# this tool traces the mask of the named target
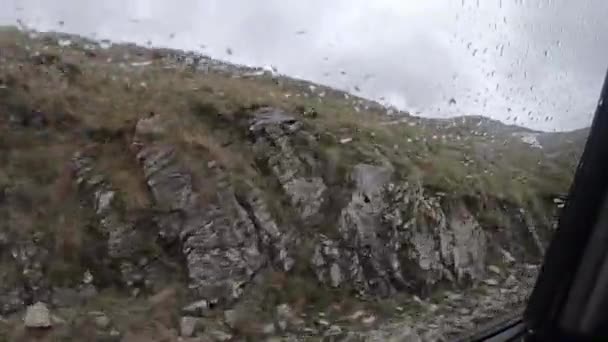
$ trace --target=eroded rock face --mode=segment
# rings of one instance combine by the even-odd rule
[[[214,202],[202,204],[193,188],[192,175],[181,163],[173,147],[156,144],[142,144],[136,156],[143,169],[147,183],[158,206],[166,211],[159,216],[157,222],[160,227],[160,236],[172,244],[176,239],[185,258],[191,289],[200,296],[208,300],[233,299],[240,297],[241,288],[264,263],[266,258],[259,251],[255,227],[230,190],[225,188],[218,193]],[[217,188],[221,188],[221,179]]]
[[[314,150],[315,138],[302,129],[302,123],[291,116],[279,110],[273,109],[264,109],[255,113],[249,123],[249,132],[254,144],[254,150],[257,156],[266,163],[268,168],[281,185],[284,191],[304,222],[315,218],[319,213],[325,200],[325,193],[327,189],[322,177],[314,175],[309,171],[318,167],[313,157],[309,153]],[[294,140],[299,140],[312,146],[308,152],[298,151],[294,146]]]
[[[115,202],[116,198],[116,193],[106,178],[102,175],[96,172],[94,168],[94,158],[83,153],[77,152],[72,159],[72,162],[76,177],[76,181],[85,198],[91,205],[98,217],[102,231],[107,237],[107,249],[108,255],[112,258],[127,258],[133,255],[136,249],[141,246],[142,237],[129,222],[125,222],[120,211],[119,205]]]
[[[341,237],[337,242],[324,238],[319,239],[312,261],[319,280],[335,287],[346,281],[356,284],[361,291],[384,296],[405,289],[419,291],[444,279],[452,281],[479,280],[484,274],[486,246],[485,235],[475,218],[462,204],[442,205],[439,199],[425,194],[422,188],[405,184],[397,186],[391,183],[392,169],[387,166],[359,164],[354,167],[351,176],[355,188],[350,201],[342,211],[337,226]]]
[[[190,282],[190,288],[199,296],[212,302],[233,300],[240,297],[243,288],[251,279],[255,273],[269,261],[279,264],[283,270],[290,270],[294,262],[287,253],[287,240],[269,213],[260,191],[253,188],[242,198],[238,199],[226,173],[218,168],[210,168],[210,176],[214,181],[216,189],[210,200],[203,203],[193,185],[192,174],[181,162],[175,150],[170,146],[146,142],[138,137],[136,132],[137,157],[155,201],[165,212],[157,217],[161,238],[170,243],[177,242],[186,261],[186,267]]]
[[[391,229],[391,246],[393,250],[404,263],[408,271],[408,276],[414,279],[418,286],[431,285],[442,279],[453,281],[469,280],[479,280],[483,275],[485,267],[486,239],[485,234],[472,214],[461,203],[455,204],[445,204],[437,197],[426,194],[424,190],[417,185],[405,184],[389,188],[387,193],[389,205],[388,209],[383,213],[383,220]]]
[[[137,228],[135,224],[126,219],[116,192],[105,176],[95,170],[95,160],[92,156],[79,152],[72,157],[72,163],[80,193],[94,211],[97,217],[101,235],[106,239],[106,252],[110,262],[114,264],[120,273],[122,284],[134,289],[151,288],[156,283],[162,282],[165,275],[170,274],[164,266],[158,262],[149,260],[146,256],[148,251],[155,243],[153,234]],[[101,265],[103,260],[97,260]]]
[[[253,223],[256,227],[261,248],[265,251],[273,265],[284,272],[290,271],[296,262],[291,255],[292,249],[296,239],[293,229],[280,228],[274,219],[264,199],[264,195],[260,189],[254,187],[250,187],[244,196],[244,201],[239,201],[248,212]]]

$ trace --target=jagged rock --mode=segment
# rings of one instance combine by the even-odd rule
[[[260,159],[264,160],[268,167],[279,182],[291,203],[296,209],[303,221],[314,218],[319,212],[325,200],[325,193],[327,188],[322,178],[307,174],[305,170],[318,167],[313,157],[309,155],[310,151],[298,151],[293,145],[292,139],[299,139],[315,145],[315,139],[301,129],[303,124],[295,118],[277,109],[262,109],[254,114],[249,123],[249,133],[254,143],[254,150]]]
[[[391,165],[379,166],[364,164],[354,166],[351,177],[354,188],[350,201],[342,211],[338,223],[339,240],[319,236],[311,262],[319,280],[336,288],[347,280],[361,291],[386,296],[403,289],[418,290],[425,289],[443,279],[459,281],[482,279],[485,269],[486,237],[473,215],[460,202],[441,204],[438,198],[424,194],[422,187],[409,185],[397,186],[390,183],[393,172]]]
[[[97,215],[101,233],[107,238],[107,254],[120,271],[122,283],[133,288],[142,288],[146,282],[161,281],[153,275],[167,274],[166,269],[159,273],[144,265],[135,264],[132,260],[138,260],[140,255],[145,254],[149,246],[155,243],[154,236],[141,231],[132,223],[125,219],[122,207],[111,184],[104,176],[96,172],[94,166],[95,162],[93,157],[79,151],[72,157],[72,163],[80,193],[84,196]],[[92,275],[89,271],[90,276],[82,281],[93,281]]]
[[[349,280],[356,286],[365,288],[365,281],[358,253],[353,250],[341,247],[339,242],[330,239],[323,235],[319,235],[316,243],[314,252],[312,256],[311,263],[319,281],[330,284],[335,287],[340,286],[345,279]]]
[[[294,243],[293,232],[280,229],[271,214],[264,200],[263,194],[260,189],[250,186],[245,196],[246,196],[244,206],[251,216],[254,224],[256,226],[261,244],[271,257],[273,264],[279,267],[282,271],[286,272],[290,271],[295,263],[295,261],[290,255],[292,244]]]
[[[359,164],[354,167],[350,177],[355,186],[350,202],[342,211],[338,224],[338,230],[348,249],[357,251],[360,266],[364,272],[363,276],[367,286],[371,286],[381,295],[387,295],[395,291],[394,287],[389,278],[392,274],[396,275],[395,280],[400,281],[402,275],[390,269],[396,262],[390,262],[391,256],[385,253],[389,250],[385,247],[386,242],[383,238],[384,230],[381,220],[381,214],[386,205],[383,194],[384,188],[389,182],[393,172],[392,168],[385,166],[377,166],[365,164]]]
[[[31,305],[27,307],[26,313],[24,319],[24,324],[26,328],[50,328],[52,325],[51,319],[50,312],[46,305],[40,301],[35,304]]]
[[[324,200],[323,196],[327,188],[324,183],[322,178],[318,177],[311,178],[295,178],[284,183],[283,187],[285,191],[290,197],[292,204],[299,210],[302,220],[306,220],[311,218],[319,212]]]
[[[175,149],[168,146],[157,145],[153,145],[142,149],[137,154],[137,159],[142,165],[145,178],[157,204],[163,209],[170,211],[188,210],[196,205],[195,195],[192,188],[192,177],[178,162]]]
[[[452,280],[479,279],[483,276],[485,269],[486,237],[483,231],[471,213],[460,203],[448,204],[444,209],[437,198],[425,194],[424,190],[418,186],[413,186],[406,183],[403,187],[395,187],[388,191],[389,208],[383,213],[383,219],[390,227],[389,247],[403,260],[403,256],[411,262],[408,269],[411,273],[416,267],[419,271],[409,275],[414,277],[419,285],[431,285],[442,279]]]
[[[443,234],[440,238],[441,244],[441,255],[445,264],[456,276],[457,280],[461,280],[466,278],[475,280],[483,277],[486,254],[486,237],[484,232],[475,218],[462,203],[455,203],[450,206],[446,212],[448,216],[448,231]]]
[[[180,162],[174,149],[166,146],[137,142],[139,150],[137,156],[156,203],[168,212],[157,221],[160,227],[162,237],[168,238],[170,243],[178,237],[181,246],[181,250],[186,260],[186,267],[190,281],[190,288],[201,297],[210,300],[233,300],[241,296],[242,288],[265,262],[265,258],[259,250],[256,229],[245,209],[239,204],[232,189],[219,170],[216,175],[218,191],[214,202],[202,204],[193,190],[191,174]]]

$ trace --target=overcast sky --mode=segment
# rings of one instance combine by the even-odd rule
[[[361,88],[360,95],[374,99],[385,99],[398,107],[424,116],[445,117],[456,115],[477,114],[542,130],[564,130],[584,127],[590,123],[608,62],[608,1],[602,0],[289,0],[94,0],[0,0],[0,24],[13,23],[18,19],[39,30],[58,30],[120,41],[135,41],[143,44],[150,39],[154,45],[197,50],[216,58],[252,65],[274,65],[282,73],[356,92],[353,87]],[[453,97],[457,104],[448,104]]]

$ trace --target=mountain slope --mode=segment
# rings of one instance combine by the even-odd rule
[[[497,313],[516,308],[524,300],[551,232],[557,208],[553,200],[567,191],[573,169],[511,134],[525,129],[506,127],[483,118],[460,118],[442,121],[407,116],[386,116],[384,107],[328,88],[180,52],[119,45],[107,49],[77,37],[53,34],[29,35],[7,28],[0,30],[0,312],[10,318],[0,323],[0,333],[15,339],[33,331],[19,331],[19,320],[27,304],[43,301],[65,321],[45,333],[91,339],[176,339],[175,327],[190,336],[187,325],[196,324],[200,340],[226,337],[255,339],[276,335],[301,339],[332,335],[363,340],[418,333],[435,338],[452,336]],[[113,323],[96,325],[99,310]]]

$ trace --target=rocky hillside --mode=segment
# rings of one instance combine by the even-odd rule
[[[66,35],[22,33],[8,27],[0,31],[0,340],[181,341],[327,341],[443,340],[469,331],[490,318],[519,309],[532,285],[540,259],[552,231],[560,196],[567,191],[574,167],[515,136],[471,129],[471,118],[455,118],[448,123],[401,114],[388,115],[380,105],[331,89],[190,54],[124,45],[109,46]]]

